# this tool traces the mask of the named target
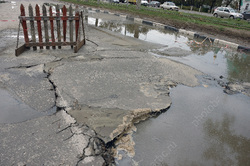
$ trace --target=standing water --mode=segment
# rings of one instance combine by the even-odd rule
[[[110,30],[128,36],[154,43],[162,45],[162,48],[149,51],[155,56],[162,58],[168,58],[191,66],[214,78],[207,80],[211,84],[204,86],[194,87],[188,87],[179,85],[171,90],[172,105],[168,111],[155,118],[151,118],[136,125],[137,130],[133,135],[133,139],[135,143],[135,156],[126,155],[125,151],[120,152],[123,156],[122,160],[116,161],[118,165],[125,166],[130,165],[153,166],[198,166],[202,165],[207,166],[214,165],[227,166],[231,165],[250,166],[250,110],[250,97],[240,94],[229,95],[223,92],[224,89],[218,85],[216,81],[212,81],[221,79],[222,81],[243,82],[249,84],[250,80],[250,55],[243,52],[234,51],[227,47],[218,46],[208,42],[195,41],[194,39],[183,36],[177,33],[133,23],[127,20],[107,20],[88,17],[88,23],[92,25]]]

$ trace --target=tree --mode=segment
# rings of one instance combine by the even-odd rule
[[[225,6],[227,7],[235,0],[225,0],[224,3]]]

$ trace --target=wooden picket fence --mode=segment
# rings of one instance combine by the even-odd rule
[[[33,47],[33,50],[37,50],[37,47],[49,49],[52,47],[52,49],[56,49],[56,45],[60,50],[62,46],[71,46],[74,50],[75,53],[86,43],[85,36],[83,17],[83,13],[78,11],[78,5],[75,9],[75,14],[73,17],[73,10],[71,4],[68,10],[68,16],[67,13],[67,9],[65,5],[60,10],[59,5],[56,5],[56,12],[53,13],[52,8],[50,5],[48,15],[45,5],[42,6],[42,17],[40,13],[40,9],[38,5],[35,6],[35,17],[33,14],[33,7],[29,4],[29,16],[25,16],[25,7],[21,4],[20,8],[21,14],[19,17],[20,21],[19,28],[20,30],[20,24],[22,25],[24,37],[25,44],[18,48],[19,36],[19,32],[18,30],[17,48],[15,51],[16,56],[22,54],[26,50],[31,48],[29,47]],[[67,38],[67,28],[69,35]],[[55,38],[55,32],[58,35]],[[38,36],[38,42],[36,36]],[[30,36],[28,35],[30,31]],[[37,24],[37,27],[34,25]],[[27,26],[30,25],[30,28]],[[29,20],[29,24],[27,24]]]

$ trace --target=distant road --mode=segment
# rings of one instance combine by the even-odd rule
[[[201,15],[208,16],[212,17],[213,15],[211,13],[207,13],[194,11],[186,10],[181,10],[180,8],[179,12],[188,13],[196,14]]]

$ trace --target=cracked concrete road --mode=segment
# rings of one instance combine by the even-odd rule
[[[132,128],[133,124],[167,109],[172,104],[169,95],[169,89],[179,84],[190,86],[198,85],[196,75],[203,74],[188,66],[163,58],[158,58],[149,53],[150,49],[158,49],[162,46],[149,43],[90,26],[86,26],[87,43],[76,55],[67,47],[60,50],[39,50],[35,52],[31,50],[24,53],[18,57],[14,57],[15,39],[10,35],[17,34],[17,25],[11,22],[1,28],[0,39],[0,86],[8,90],[16,100],[29,106],[36,112],[49,112],[54,105],[58,108],[57,113],[49,116],[44,116],[33,119],[28,119],[24,122],[9,124],[0,124],[0,159],[1,165],[112,165],[112,159],[110,147],[115,139],[119,139],[124,133]],[[1,15],[7,10],[8,4],[11,8],[11,3],[0,4]],[[108,19],[121,19],[121,18],[107,15]],[[24,1],[25,5],[38,1]],[[17,1],[16,6],[21,4]]]

